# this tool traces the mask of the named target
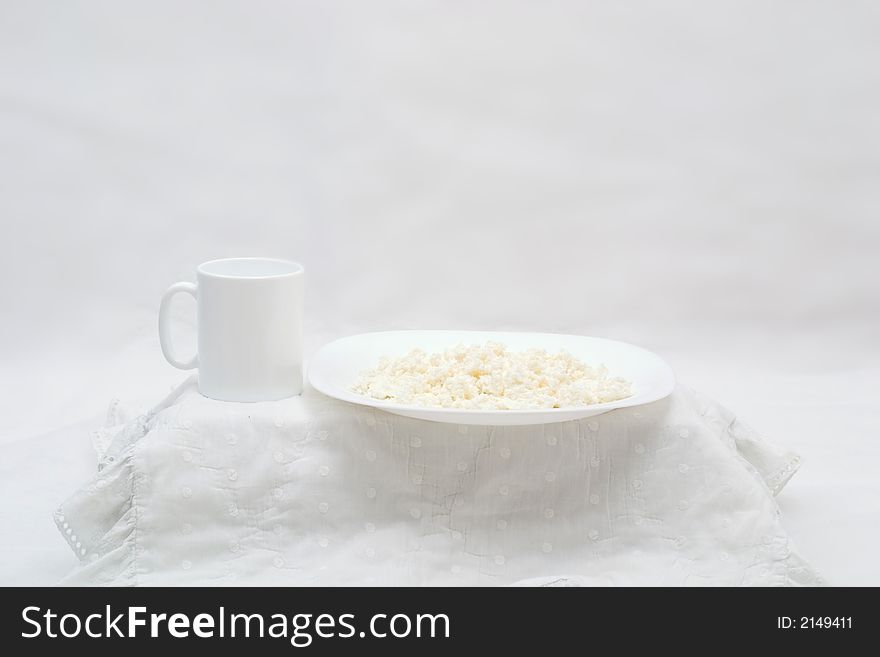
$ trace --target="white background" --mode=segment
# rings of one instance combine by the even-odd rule
[[[0,13],[0,440],[7,454],[0,461],[0,583],[52,583],[75,563],[50,521],[52,508],[93,472],[88,436],[113,396],[149,405],[184,377],[161,359],[155,328],[157,301],[170,282],[193,279],[194,266],[205,259],[238,255],[271,255],[299,259],[307,268],[307,350],[352,331],[400,328],[529,329],[599,335],[637,342],[664,355],[682,381],[719,399],[773,440],[801,451],[806,463],[780,499],[786,525],[803,554],[834,584],[880,584],[880,568],[873,557],[880,518],[878,402],[880,299],[880,7],[874,2],[525,1],[85,2],[1,2]],[[192,307],[180,301],[180,343],[192,344]]]

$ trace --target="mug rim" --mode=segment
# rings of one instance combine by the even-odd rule
[[[273,279],[297,276],[303,273],[304,268],[300,263],[280,258],[252,256],[244,257],[222,258],[209,260],[197,266],[197,275],[218,279]],[[289,268],[289,271],[258,274],[239,274],[210,271],[210,266],[225,263],[234,263],[232,262],[270,263],[277,265],[283,265]]]

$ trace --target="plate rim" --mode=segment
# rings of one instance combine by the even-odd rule
[[[449,416],[497,414],[501,417],[511,418],[515,415],[527,417],[551,414],[574,414],[582,412],[597,415],[603,412],[647,404],[666,398],[674,391],[677,381],[674,371],[668,363],[658,354],[638,345],[623,341],[599,336],[537,331],[520,331],[456,329],[394,329],[390,330],[368,331],[337,338],[321,346],[310,359],[307,375],[310,384],[314,389],[331,398],[355,404],[390,411],[424,412]],[[451,408],[400,404],[371,398],[346,390],[346,398],[330,392],[313,380],[314,363],[319,360],[323,353],[337,343],[365,336],[414,333],[489,334],[518,334],[534,336],[543,336],[577,338],[587,338],[620,345],[643,352],[659,361],[666,369],[669,379],[667,389],[663,394],[652,394],[645,398],[635,395],[619,400],[589,405],[534,409],[479,409]]]

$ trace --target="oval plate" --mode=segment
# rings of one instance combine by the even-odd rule
[[[408,330],[359,334],[334,341],[322,347],[311,360],[308,369],[309,381],[315,389],[333,398],[423,420],[470,425],[535,425],[574,420],[596,415],[615,409],[646,404],[669,396],[675,385],[675,377],[670,367],[656,354],[628,343],[593,337],[542,333],[432,330]],[[530,410],[485,410],[429,407],[396,403],[372,398],[353,392],[351,388],[363,372],[376,367],[383,356],[400,357],[416,347],[432,353],[460,344],[478,345],[489,341],[499,342],[513,350],[539,348],[551,352],[565,351],[589,365],[606,365],[610,376],[627,378],[632,384],[632,396],[621,400],[585,406]]]

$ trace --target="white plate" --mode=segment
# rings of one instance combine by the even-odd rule
[[[568,421],[597,415],[614,409],[650,403],[668,396],[674,388],[675,380],[672,370],[659,356],[639,347],[626,343],[594,337],[539,333],[428,330],[411,330],[368,333],[343,338],[325,345],[313,357],[308,368],[309,381],[314,388],[331,397],[409,417],[440,422],[475,425],[530,425]],[[429,352],[438,351],[460,344],[481,344],[488,341],[499,342],[512,349],[539,348],[554,352],[564,349],[573,356],[591,365],[605,364],[611,376],[620,376],[632,382],[632,396],[617,401],[585,406],[531,410],[480,410],[437,408],[401,404],[375,399],[353,392],[352,387],[361,373],[377,366],[381,356],[400,357],[416,347]]]
[[[511,333],[487,331],[385,331],[378,333],[364,333],[335,341],[323,346],[309,363],[309,380],[315,389],[337,399],[419,419],[458,424],[507,425],[544,424],[580,419],[615,409],[649,403],[668,396],[675,386],[675,376],[662,358],[646,350],[624,342],[574,335],[558,335],[554,333]],[[606,365],[611,376],[620,376],[632,382],[633,395],[617,401],[591,405],[521,411],[473,410],[454,408],[435,408],[389,402],[354,393],[351,389],[360,374],[375,367],[382,356],[402,356],[417,347],[426,351],[440,351],[459,344],[480,344],[492,340],[517,350],[533,347],[553,352],[564,349],[573,356],[591,365]]]

